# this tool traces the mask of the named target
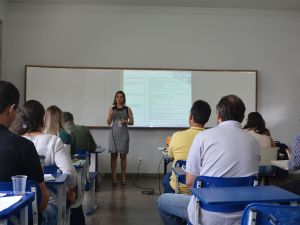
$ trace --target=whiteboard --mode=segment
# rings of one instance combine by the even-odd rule
[[[92,127],[100,127],[107,126],[106,121],[109,108],[112,106],[113,99],[116,91],[121,90],[125,91],[128,106],[132,109],[135,120],[135,127],[188,127],[188,118],[190,108],[193,102],[199,99],[205,100],[210,104],[212,111],[211,117],[206,126],[210,127],[216,125],[215,107],[221,97],[230,94],[234,94],[240,97],[244,102],[246,106],[246,114],[256,110],[256,87],[257,71],[239,71],[233,70],[229,71],[211,70],[148,69],[98,68],[66,67],[53,67],[29,65],[25,67],[26,84],[25,85],[25,100],[35,99],[41,102],[45,108],[51,105],[56,105],[64,111],[69,111],[73,113],[76,123]]]

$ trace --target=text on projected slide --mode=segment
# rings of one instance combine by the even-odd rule
[[[126,95],[127,105],[131,107],[133,111],[135,120],[135,126],[158,127],[168,127],[172,126],[177,127],[188,127],[188,118],[191,105],[191,72],[187,71],[183,71],[141,70],[124,70],[123,79],[123,89]]]

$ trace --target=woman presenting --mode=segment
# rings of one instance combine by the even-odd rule
[[[121,162],[121,185],[126,185],[126,157],[129,150],[129,134],[127,125],[133,125],[134,123],[133,114],[131,109],[125,105],[126,101],[125,93],[122,91],[117,91],[114,98],[113,107],[109,111],[107,122],[108,126],[112,124],[112,128],[109,137],[109,151],[111,154],[111,159],[112,181],[112,185],[117,187],[117,180],[116,176],[117,162],[118,154],[120,154]]]

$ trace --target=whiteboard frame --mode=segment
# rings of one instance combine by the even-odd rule
[[[102,70],[100,69],[107,70],[153,70],[180,71],[191,71],[191,72],[195,71],[206,72],[204,71],[211,72],[234,72],[255,73],[255,111],[257,111],[257,96],[258,72],[257,70],[249,69],[202,69],[172,68],[153,68],[131,67],[99,67],[77,66],[67,66],[45,65],[32,65],[28,64],[30,65],[25,65],[25,72],[24,93],[24,103],[26,100],[27,92],[26,87],[27,89],[27,68],[31,67],[38,68],[52,68],[73,69],[97,69]],[[129,126],[129,129],[163,129],[167,130],[171,129],[182,130],[188,128],[186,127],[144,127],[132,126],[134,127]],[[107,129],[111,127],[109,126],[88,126],[89,128],[96,129]],[[213,109],[212,112],[213,114]]]

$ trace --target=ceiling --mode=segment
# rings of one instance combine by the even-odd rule
[[[55,4],[59,3],[64,4],[92,4],[113,5],[117,5],[154,6],[167,6],[190,7],[217,8],[247,9],[256,9],[279,10],[300,10],[300,0],[7,0],[7,2],[12,3],[46,3]]]

